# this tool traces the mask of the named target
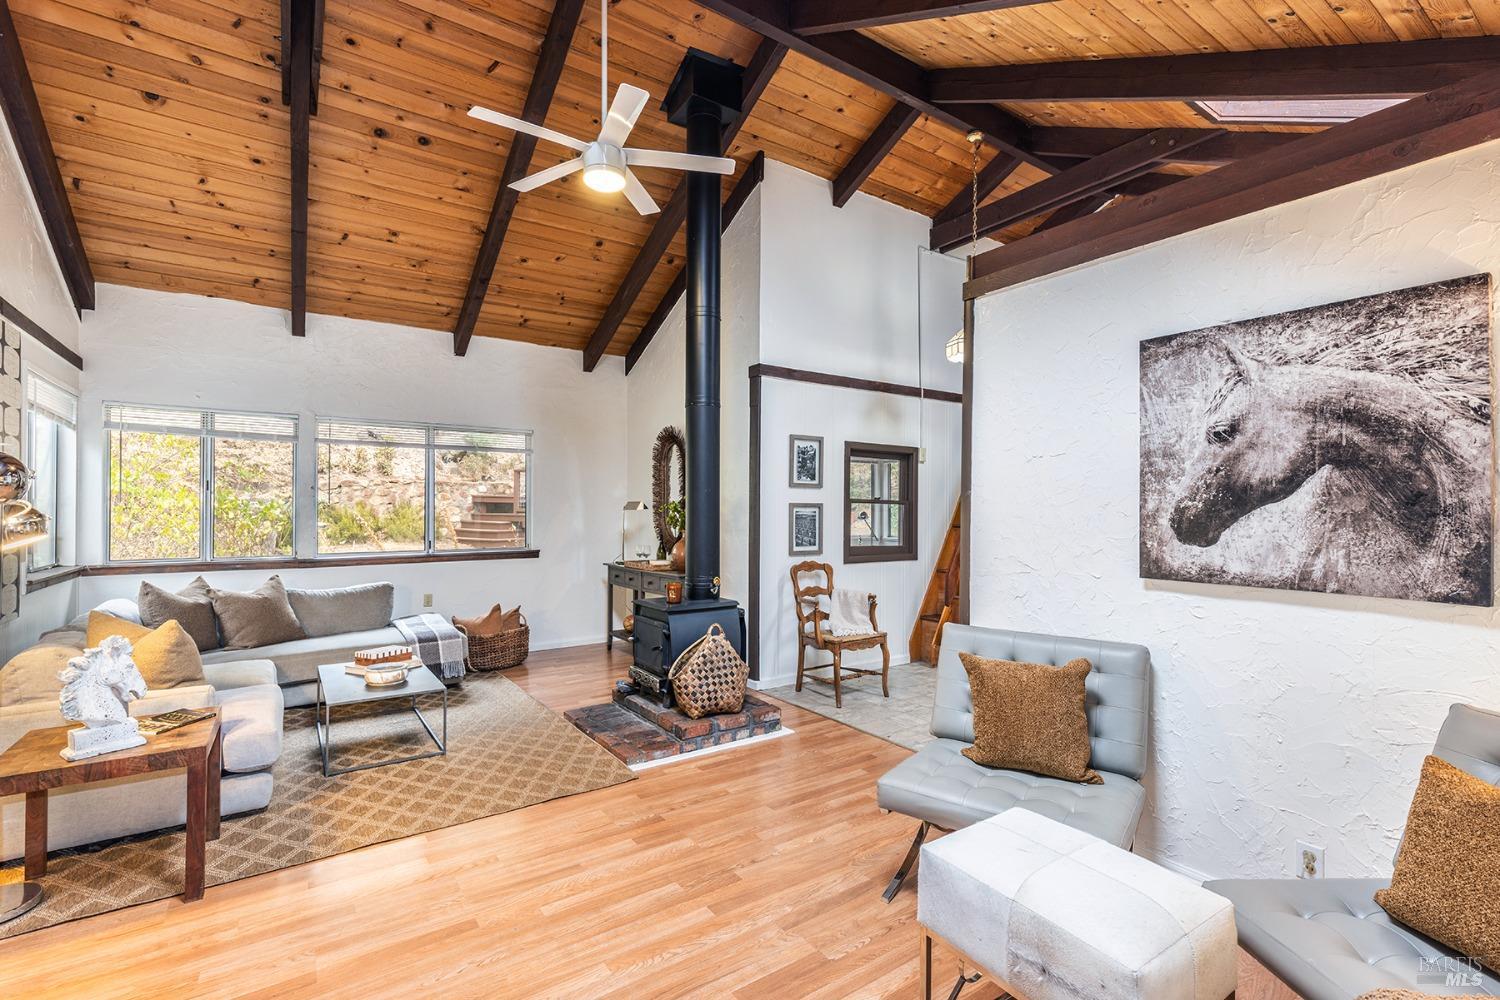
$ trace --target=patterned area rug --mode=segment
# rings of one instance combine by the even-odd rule
[[[223,819],[220,840],[208,842],[206,884],[211,886],[631,780],[632,772],[611,754],[501,675],[474,675],[449,696],[448,755],[324,778],[310,707],[286,711],[283,752],[275,768],[275,787],[270,805],[262,811]],[[179,894],[183,877],[184,833],[179,829],[50,854],[42,904],[26,915],[0,927],[0,939],[59,923]],[[414,715],[394,703],[334,710],[335,767],[417,752],[432,746]],[[0,866],[0,882],[20,881],[21,862]],[[424,713],[440,736],[441,709],[423,704]]]

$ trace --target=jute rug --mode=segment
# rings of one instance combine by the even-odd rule
[[[220,838],[206,845],[206,884],[211,886],[631,780],[632,772],[611,754],[501,675],[476,675],[449,696],[448,755],[324,778],[310,707],[286,711],[283,752],[275,768],[272,802],[263,811],[223,819]],[[0,927],[0,939],[75,919],[181,894],[185,835],[178,829],[50,854],[42,904],[26,915]],[[432,748],[414,715],[392,703],[334,710],[335,765],[343,767]],[[421,702],[424,713],[440,736],[441,707],[428,697]],[[0,883],[21,880],[21,862],[0,866]]]

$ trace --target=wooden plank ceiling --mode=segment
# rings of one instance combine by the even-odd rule
[[[291,127],[281,88],[280,0],[9,0],[16,27],[92,270],[100,281],[217,296],[286,308],[291,298]],[[465,116],[471,103],[517,113],[524,102],[553,6],[549,0],[325,0],[318,106],[310,127],[307,307],[312,311],[453,332],[512,136]],[[1500,33],[1500,0],[1056,0],[1050,3],[862,29],[863,35],[929,69],[1401,41]],[[592,193],[575,176],[519,197],[474,334],[581,350],[590,338],[652,226],[618,197]],[[832,181],[893,110],[892,97],[790,51],[728,152],[744,167],[758,151]],[[634,82],[660,100],[689,45],[747,63],[761,36],[688,0],[619,0],[610,7],[611,82]],[[932,217],[968,184],[971,151],[961,131],[921,115],[863,180],[859,190]],[[1001,104],[1028,125],[1138,129],[1209,126],[1184,102]],[[589,0],[545,122],[570,135],[590,137],[599,129],[598,4]],[[608,344],[608,354],[625,354],[677,275],[684,246],[680,231]],[[631,137],[632,145],[680,150],[683,137],[652,101]],[[1046,178],[1044,170],[1023,163],[986,199],[991,202]],[[654,198],[666,205],[680,175],[644,169],[640,175]],[[559,163],[566,152],[542,142],[531,163],[533,172]],[[997,235],[1015,240],[1043,223],[1045,216],[1009,225]],[[1165,163],[1159,172],[1191,174],[1208,166]]]

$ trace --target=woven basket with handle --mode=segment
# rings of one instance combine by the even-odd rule
[[[749,669],[748,665],[739,655],[719,624],[714,623],[704,636],[687,648],[675,661],[668,674],[679,708],[685,715],[695,719],[711,714],[738,712],[742,708]]]
[[[509,668],[524,662],[529,652],[529,627],[523,615],[519,627],[501,632],[493,636],[482,636],[470,634],[463,626],[455,622],[455,627],[466,636],[468,649],[467,668],[474,671],[491,671]]]

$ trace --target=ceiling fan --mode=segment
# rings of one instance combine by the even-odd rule
[[[586,142],[526,120],[478,106],[472,107],[467,114],[472,117],[508,128],[572,149],[580,155],[553,167],[535,173],[509,185],[516,191],[527,192],[581,170],[583,182],[594,191],[611,193],[622,192],[642,216],[660,212],[659,207],[630,168],[635,167],[654,167],[730,175],[736,170],[734,159],[665,151],[627,148],[624,144],[650,97],[649,92],[629,84],[620,84],[612,103],[608,102],[608,0],[602,0],[601,7],[601,131],[593,142]]]

